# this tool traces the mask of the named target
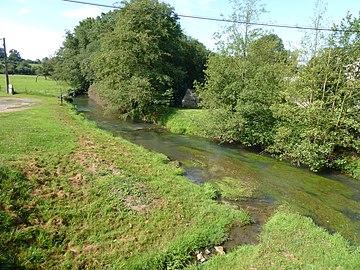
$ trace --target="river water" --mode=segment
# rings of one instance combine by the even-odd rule
[[[98,127],[146,148],[167,155],[172,161],[178,161],[185,172],[185,176],[199,184],[209,182],[218,188],[226,199],[221,201],[247,210],[253,217],[254,221],[253,225],[246,228],[233,228],[230,239],[224,246],[229,249],[238,244],[255,244],[262,224],[266,221],[273,212],[277,205],[285,204],[303,215],[311,217],[316,223],[331,232],[338,232],[355,245],[360,244],[360,181],[332,172],[317,174],[311,172],[305,168],[300,168],[251,151],[238,145],[219,144],[199,137],[173,134],[155,125],[122,121],[113,115],[104,115],[102,108],[89,98],[84,96],[76,98],[74,103],[79,111],[83,113],[88,119],[97,123]]]

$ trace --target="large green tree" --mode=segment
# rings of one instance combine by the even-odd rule
[[[335,28],[326,48],[317,51],[315,55],[300,71],[298,76],[293,79],[292,87],[288,88],[285,95],[287,102],[277,107],[274,111],[279,118],[274,144],[268,149],[281,157],[299,163],[309,164],[312,169],[318,170],[324,167],[335,167],[350,166],[358,155],[360,148],[360,126],[359,99],[360,75],[359,71],[360,47],[359,24],[360,20],[349,15],[343,21],[340,25]]]
[[[194,71],[198,73],[200,64],[194,63],[195,57],[190,58],[195,54],[204,62],[206,51],[204,47],[196,41],[185,37],[183,33],[173,8],[166,4],[158,1],[142,0],[135,0],[124,3],[124,8],[117,13],[114,30],[104,35],[101,41],[101,51],[93,60],[93,66],[96,72],[97,84],[101,98],[107,102],[108,108],[117,111],[121,116],[126,117],[146,119],[158,111],[164,106],[179,104],[192,79],[188,72]]]
[[[280,38],[273,34],[266,34],[252,26],[259,18],[264,9],[260,1],[250,0],[242,2],[233,0],[234,10],[233,19],[244,21],[244,25],[235,24],[225,27],[223,32],[219,33],[219,53],[210,57],[207,66],[205,83],[198,87],[203,107],[210,110],[209,125],[208,132],[213,136],[223,141],[237,141],[250,146],[258,145],[263,146],[268,145],[272,142],[273,127],[275,123],[271,108],[279,99],[279,93],[284,89],[288,75],[293,69],[294,62],[290,59],[290,53],[286,51]]]
[[[123,8],[107,13],[95,19],[89,18],[82,21],[72,32],[68,31],[63,45],[51,61],[53,68],[52,76],[56,79],[68,82],[77,91],[86,92],[91,84],[94,90],[103,102],[107,104],[107,109],[115,111],[123,117],[148,119],[164,106],[180,106],[187,89],[193,87],[194,80],[202,81],[204,76],[203,69],[209,53],[205,46],[196,40],[183,34],[178,19],[172,7],[158,1],[142,0],[122,1]]]
[[[116,11],[103,14],[95,19],[91,18],[88,18],[80,22],[78,26],[75,27],[73,32],[67,31],[65,39],[62,46],[49,63],[53,66],[46,68],[52,70],[53,79],[66,81],[76,92],[86,92],[91,84],[95,81],[95,74],[91,64],[95,54],[99,51],[101,38],[106,32],[111,31],[114,23],[114,18]]]
[[[262,146],[269,145],[272,140],[273,128],[276,122],[271,109],[274,104],[280,102],[281,94],[287,83],[285,79],[293,69],[294,65],[294,61],[290,59],[290,53],[284,49],[281,39],[274,34],[262,36],[249,44],[246,53],[246,58],[241,54],[235,56],[218,54],[211,57],[208,63],[206,73],[206,82],[200,87],[198,87],[202,101],[202,106],[210,111],[209,124],[210,122],[209,132],[212,136],[216,137],[223,141],[237,141],[249,146],[259,145]]]

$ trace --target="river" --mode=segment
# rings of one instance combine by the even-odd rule
[[[102,108],[86,96],[76,97],[74,103],[77,107],[89,120],[96,122],[98,127],[146,148],[167,155],[172,161],[178,161],[188,178],[198,184],[209,182],[220,189],[226,198],[222,202],[245,208],[253,217],[254,223],[246,229],[233,227],[230,239],[224,246],[230,250],[234,245],[255,243],[261,226],[273,212],[277,205],[285,204],[301,214],[312,218],[315,223],[323,227],[331,233],[338,232],[355,245],[360,244],[360,181],[345,176],[335,172],[330,172],[319,174],[314,173],[305,168],[299,168],[285,162],[278,161],[268,156],[256,153],[238,145],[218,144],[207,139],[170,133],[156,125],[121,121],[114,115],[104,115]]]

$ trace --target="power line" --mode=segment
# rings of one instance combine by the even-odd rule
[[[303,26],[289,25],[281,24],[261,23],[249,22],[233,20],[229,19],[224,19],[208,17],[199,16],[187,15],[175,13],[178,17],[194,19],[212,21],[221,22],[252,25],[257,26],[269,27],[280,28],[292,29],[303,30],[324,31],[335,32],[341,32],[345,30],[327,28],[319,28],[307,26]],[[70,2],[80,4],[96,6],[103,7],[118,9],[123,9],[123,7],[112,5],[108,5],[86,2],[82,1],[70,0],[61,0],[65,2]],[[354,31],[348,30],[348,32],[355,33],[360,33],[360,31]]]
[[[63,0],[61,1],[75,3],[80,4],[89,5],[101,7],[113,8],[117,9],[121,9],[123,8],[113,5],[112,6],[108,5],[94,3],[79,1],[67,0]]]

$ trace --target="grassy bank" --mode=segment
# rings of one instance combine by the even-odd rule
[[[301,216],[286,208],[281,208],[269,221],[265,226],[262,231],[260,244],[253,246],[244,246],[239,248],[234,252],[224,257],[217,257],[204,265],[191,268],[192,269],[356,269],[360,267],[360,247],[351,246],[340,234],[331,235],[323,229],[314,224],[311,219]],[[199,110],[180,110],[171,112],[168,121],[162,122],[166,127],[174,132],[189,134],[196,133],[194,134],[206,137],[206,133],[201,131],[204,122],[206,112]],[[209,183],[222,193],[223,198],[232,199],[251,197],[257,188],[245,181],[235,181],[229,178],[225,178]],[[288,191],[290,200],[298,195],[296,193],[296,188],[292,189],[290,182],[289,187],[285,188],[285,191],[281,189],[277,192],[284,194]],[[313,210],[315,212],[323,210],[321,202],[314,201]],[[323,214],[333,216],[335,221],[339,213],[330,211]],[[238,168],[243,171],[248,168]],[[250,169],[249,174],[255,174]]]
[[[185,134],[189,134],[203,137],[207,137],[207,132],[203,129],[204,125],[203,124],[206,119],[206,111],[197,109],[171,109],[158,120],[158,124],[165,126],[169,130],[174,133]]]
[[[261,236],[260,244],[253,246],[242,246],[232,253],[222,257],[218,256],[207,263],[189,269],[204,269],[208,270],[217,269],[229,270],[246,269],[304,269],[359,269],[360,265],[360,248],[350,247],[346,241],[339,235],[330,235],[322,229],[318,227],[308,218],[289,212],[284,208],[272,217],[270,221],[264,226]]]
[[[119,138],[115,138],[86,121],[67,106],[59,107],[57,98],[49,98],[37,96],[41,101],[38,106],[22,111],[0,114],[1,129],[0,138],[1,189],[0,220],[0,261],[1,269],[23,268],[28,269],[176,269],[184,267],[191,259],[191,255],[199,248],[221,243],[227,236],[227,231],[234,219],[243,222],[248,221],[248,216],[242,212],[221,205],[210,199],[208,193],[179,174],[179,169],[170,165],[166,157],[160,154],[152,153]]]
[[[61,92],[65,93],[69,87],[65,84],[61,82],[57,82],[49,78],[45,78],[44,76],[26,75],[9,75],[9,83],[13,85],[16,93],[25,94],[32,94],[48,96],[60,96]],[[0,93],[2,94],[6,93],[5,80],[5,75],[0,73]]]

